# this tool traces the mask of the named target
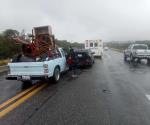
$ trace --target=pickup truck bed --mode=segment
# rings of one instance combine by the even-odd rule
[[[20,62],[12,63],[8,63],[9,72],[7,78],[5,79],[12,80],[29,81],[30,80],[47,79],[51,77],[54,77],[55,73],[56,75],[60,75],[59,73],[63,72],[67,70],[66,59],[65,55],[63,51],[63,49],[59,48],[60,56],[56,57],[57,58],[50,59],[46,61],[38,62]],[[57,74],[55,72],[57,71]]]

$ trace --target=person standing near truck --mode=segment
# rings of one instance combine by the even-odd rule
[[[71,68],[72,73],[72,77],[77,77],[77,70],[76,72],[77,68],[78,58],[77,59],[76,53],[75,53],[73,48],[71,46],[70,49],[69,55],[67,59],[67,65],[68,63],[70,70]]]

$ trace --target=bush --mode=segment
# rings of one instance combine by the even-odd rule
[[[6,60],[0,60],[0,66],[7,65],[9,61],[9,59],[4,59]]]

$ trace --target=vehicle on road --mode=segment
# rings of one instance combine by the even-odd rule
[[[133,44],[129,45],[129,46],[124,52],[124,61],[127,61],[127,58],[130,58],[130,61],[133,62],[137,60],[137,61],[141,61],[141,59],[146,59],[149,65],[150,61],[150,50],[149,50],[147,45],[145,44]]]
[[[30,42],[19,38],[15,38],[16,42],[22,45],[22,54],[18,54],[18,56],[14,58],[13,59],[11,63],[8,63],[9,72],[7,77],[5,77],[9,80],[19,80],[24,82],[33,80],[44,79],[48,79],[52,78],[55,83],[59,81],[60,77],[60,73],[65,71],[67,70],[66,59],[65,53],[63,49],[58,47],[55,43],[54,35],[52,35],[52,31],[50,26],[42,26],[40,27],[34,27],[32,31],[32,41]]]
[[[62,48],[59,48],[58,51],[58,55],[56,55],[51,58],[46,57],[45,59],[47,59],[44,61],[42,60],[30,62],[22,62],[8,63],[9,72],[7,77],[6,78],[6,79],[11,80],[17,80],[25,82],[27,81],[36,80],[48,80],[52,78],[55,83],[57,83],[58,82],[60,78],[60,74],[63,72],[68,70],[68,68],[66,64],[66,59],[65,54]]]
[[[107,51],[108,49],[107,45],[106,47],[105,45],[104,50]]]
[[[85,43],[85,49],[90,49],[93,53],[94,57],[97,57],[102,58],[103,54],[103,41],[101,40],[86,40]]]
[[[89,50],[79,50],[81,51],[77,51],[75,52],[78,58],[78,67],[92,66],[94,62],[94,57],[91,51]]]

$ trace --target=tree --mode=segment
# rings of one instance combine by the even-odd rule
[[[2,34],[4,37],[9,39],[13,38],[17,36],[19,36],[19,32],[16,30],[10,29],[6,29],[8,30],[5,30]]]
[[[19,33],[17,30],[9,29],[8,29],[6,30],[1,34],[0,35],[0,59],[4,59],[13,57],[13,56],[21,51],[21,47],[20,45],[16,45],[15,41],[11,38],[14,37],[17,35],[19,35]]]

